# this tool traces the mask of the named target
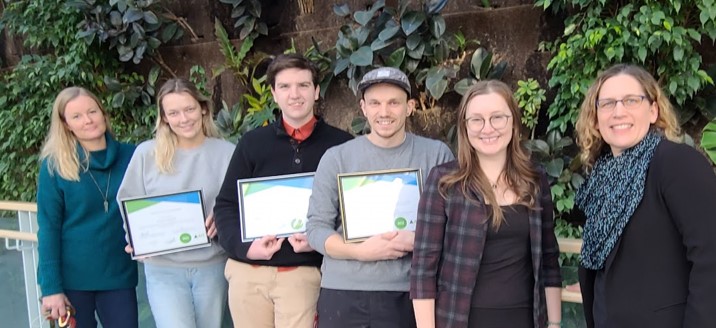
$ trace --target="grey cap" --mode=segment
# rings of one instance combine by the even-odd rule
[[[391,67],[381,67],[370,71],[364,75],[358,86],[361,96],[366,89],[375,84],[380,83],[389,83],[397,86],[406,91],[409,98],[411,94],[411,87],[407,75],[398,69]]]

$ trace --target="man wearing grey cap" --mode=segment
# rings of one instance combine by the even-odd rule
[[[315,175],[308,213],[307,233],[309,245],[323,255],[321,290],[318,303],[318,328],[369,327],[404,328],[415,327],[415,320],[411,301],[409,297],[409,275],[414,233],[410,231],[394,231],[373,236],[360,243],[347,243],[343,242],[338,195],[337,174],[395,169],[422,169],[423,181],[433,166],[452,160],[454,156],[446,145],[440,141],[424,138],[404,131],[407,118],[415,109],[415,101],[410,98],[411,88],[407,76],[397,68],[383,67],[368,72],[357,86],[361,95],[360,106],[371,129],[370,133],[329,149],[322,158]]]

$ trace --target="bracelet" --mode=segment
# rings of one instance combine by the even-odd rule
[[[548,321],[547,324],[548,328],[550,326],[556,326],[560,327],[562,326],[561,322],[552,322]]]

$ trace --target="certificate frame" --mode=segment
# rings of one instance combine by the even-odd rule
[[[125,221],[130,245],[133,249],[132,258],[135,259],[167,254],[207,247],[212,244],[205,227],[205,220],[206,216],[202,190],[190,190],[170,193],[125,198],[120,200],[121,208]],[[172,225],[163,225],[175,231],[161,231],[167,235],[162,237],[160,232],[156,231],[156,225],[147,227],[143,220],[160,220],[159,224],[166,223],[172,220]],[[148,239],[162,239],[163,246],[155,245]],[[173,233],[179,233],[175,241],[172,237]],[[187,231],[175,230],[188,228]],[[177,212],[173,215],[166,213]]]
[[[340,211],[344,242],[349,243],[360,242],[374,235],[391,231],[398,231],[403,230],[414,231],[417,218],[417,207],[423,186],[421,169],[409,168],[337,174]],[[374,206],[368,214],[367,206]]]
[[[274,235],[278,237],[285,237],[297,233],[301,233],[306,231],[308,204],[312,192],[313,180],[315,176],[315,172],[300,173],[254,178],[241,179],[237,180],[240,225],[242,242],[250,242],[266,235]]]

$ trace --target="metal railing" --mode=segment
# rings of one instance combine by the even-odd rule
[[[566,238],[558,238],[558,242],[560,249],[560,253],[574,253],[579,254],[582,246],[582,239]],[[562,292],[562,302],[582,303],[582,296],[580,292],[576,292],[570,291],[563,287]]]
[[[38,262],[37,241],[37,206],[33,203],[4,201],[0,201],[0,210],[5,211],[13,211],[17,213],[18,225],[19,230],[14,230],[0,229],[0,238],[5,239],[5,249],[10,250],[21,252],[22,261],[29,327],[46,327],[47,324],[42,315],[39,300],[41,295],[36,276]]]
[[[25,290],[27,298],[28,319],[30,323],[30,327],[45,327],[46,324],[42,315],[39,300],[41,293],[36,283],[36,276],[38,260],[37,247],[37,205],[33,203],[5,201],[0,201],[0,210],[17,212],[17,216],[19,225],[19,230],[12,230],[0,229],[0,238],[5,239],[5,249],[17,251],[22,253],[24,277],[25,279]],[[561,253],[579,253],[582,245],[581,239],[562,238],[558,238]],[[562,302],[582,303],[581,293],[562,289]]]

